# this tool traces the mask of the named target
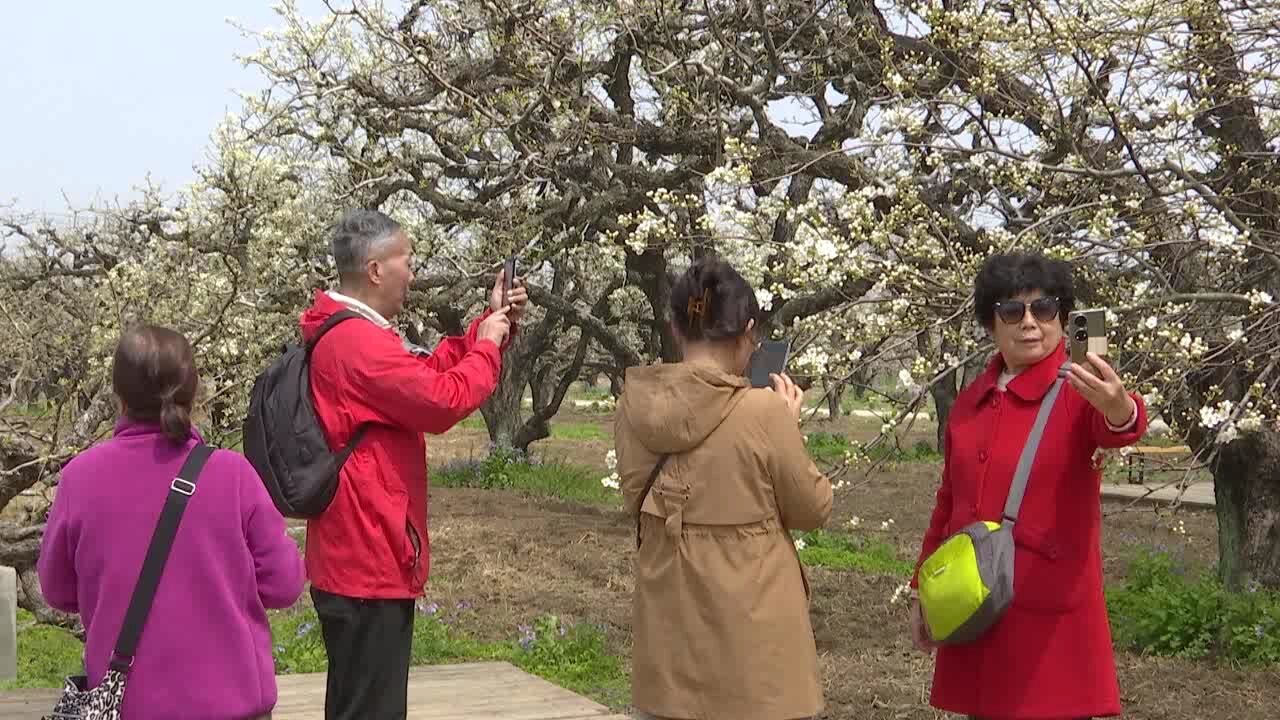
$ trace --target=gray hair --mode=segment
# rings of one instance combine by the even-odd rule
[[[365,265],[375,246],[391,238],[403,230],[401,225],[386,214],[376,210],[355,209],[345,213],[335,226],[330,243],[331,250],[338,273],[343,277],[362,273]]]

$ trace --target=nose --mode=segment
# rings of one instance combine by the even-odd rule
[[[1029,304],[1024,306],[1024,313],[1021,321],[1021,325],[1028,328],[1035,327],[1037,322],[1032,312],[1031,306]]]

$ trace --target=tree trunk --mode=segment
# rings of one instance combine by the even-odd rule
[[[931,387],[930,391],[934,404],[936,426],[936,446],[939,453],[945,453],[945,434],[946,422],[959,394],[959,384],[957,380],[957,372],[953,372]]]
[[[841,401],[844,389],[843,385],[839,383],[832,385],[828,381],[824,380],[823,384],[825,389],[830,419],[834,420],[840,417],[842,413]]]
[[[1222,448],[1212,464],[1219,535],[1219,575],[1228,589],[1238,591],[1251,587],[1253,583],[1280,590],[1280,433],[1271,429],[1248,434]]]
[[[960,392],[972,382],[985,369],[985,363],[980,359],[971,361],[961,366],[932,387],[930,391],[934,404],[935,419],[937,423],[936,440],[939,453],[945,453],[945,430],[948,419]]]
[[[527,382],[526,373],[515,369],[516,365],[524,365],[518,361],[527,358],[505,357],[497,386],[491,396],[482,404],[480,409],[488,430],[492,449],[516,449],[516,439],[523,425],[523,410],[522,406],[523,392]],[[510,348],[507,353],[511,353],[517,348]]]
[[[872,379],[873,374],[870,363],[866,363],[853,374],[851,383],[854,399],[860,402],[865,400],[867,391]]]

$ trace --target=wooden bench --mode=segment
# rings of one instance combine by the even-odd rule
[[[1129,484],[1144,484],[1148,465],[1157,465],[1151,470],[1168,470],[1171,463],[1165,458],[1191,455],[1191,449],[1187,446],[1135,446],[1127,454],[1125,459],[1126,477]],[[1136,466],[1138,478],[1135,482],[1133,475]]]

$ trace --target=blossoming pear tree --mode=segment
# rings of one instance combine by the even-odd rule
[[[494,443],[524,447],[544,436],[571,383],[584,374],[679,357],[666,312],[673,280],[690,261],[714,252],[734,262],[757,287],[770,334],[797,340],[798,359],[818,387],[865,381],[868,367],[890,370],[903,390],[884,437],[930,403],[942,423],[957,391],[991,354],[990,342],[973,324],[970,287],[978,267],[992,252],[1033,247],[1074,262],[1083,304],[1108,308],[1114,362],[1126,380],[1189,444],[1216,480],[1222,573],[1231,586],[1280,581],[1280,438],[1275,401],[1280,375],[1280,165],[1275,2],[1018,2],[631,0],[605,4],[572,0],[393,2],[354,0],[310,20],[288,0],[280,5],[280,28],[259,34],[260,49],[246,59],[270,84],[216,131],[197,183],[171,198],[151,193],[124,207],[99,208],[59,227],[8,211],[4,235],[22,248],[0,258],[0,404],[0,508],[53,486],[64,461],[109,430],[112,407],[105,370],[118,327],[136,317],[171,324],[196,340],[207,387],[202,404],[213,439],[234,444],[252,379],[294,334],[310,291],[333,281],[324,230],[347,206],[379,207],[406,222],[423,266],[400,327],[421,345],[466,326],[503,258],[517,253],[537,308],[508,357],[501,387],[483,410]],[[0,522],[0,561],[23,568],[25,602],[38,606],[31,568],[39,536],[39,515]]]

